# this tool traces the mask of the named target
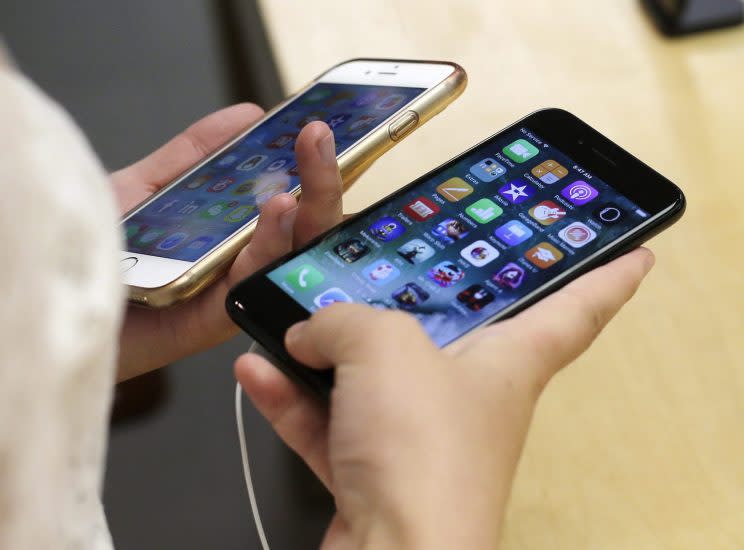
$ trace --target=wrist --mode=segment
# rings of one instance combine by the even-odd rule
[[[494,506],[492,502],[485,504],[479,494],[462,494],[460,499],[443,491],[432,498],[423,496],[412,501],[407,504],[389,508],[366,520],[363,525],[351,526],[357,527],[359,548],[374,550],[448,550],[454,548],[466,548],[470,550],[494,550],[498,547],[501,519],[503,515],[503,507]]]

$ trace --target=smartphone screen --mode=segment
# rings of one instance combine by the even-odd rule
[[[358,302],[389,309],[400,309],[415,315],[431,337],[441,347],[478,326],[648,220],[649,213],[541,137],[533,128],[517,126],[492,138],[379,207],[370,210],[322,239],[318,244],[266,273],[268,280],[310,313],[335,302]]]
[[[135,212],[124,221],[124,225],[128,251],[143,254],[193,262],[198,260],[219,244],[258,216],[258,207],[274,195],[292,190],[300,184],[294,156],[294,143],[302,127],[312,121],[323,120],[334,130],[337,154],[342,153],[423,92],[425,88],[333,83],[320,82],[316,84],[216,157],[184,178],[172,188]]]

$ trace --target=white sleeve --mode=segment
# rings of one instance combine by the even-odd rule
[[[107,176],[83,137],[66,113],[0,58],[0,297],[0,537],[0,547],[17,550],[51,548],[106,549],[112,546],[100,503],[108,419],[114,379],[116,350],[123,299],[117,260],[120,243],[115,206]]]

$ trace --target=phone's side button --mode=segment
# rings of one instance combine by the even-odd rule
[[[394,141],[400,140],[413,130],[417,126],[419,119],[419,115],[414,111],[408,110],[392,122],[390,124],[388,128],[390,138]]]
[[[134,267],[138,262],[138,258],[134,257],[128,257],[121,260],[120,265],[120,269],[121,273],[125,273]]]

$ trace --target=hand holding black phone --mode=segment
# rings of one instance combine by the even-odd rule
[[[627,252],[675,222],[684,212],[685,200],[679,188],[567,111],[549,108],[526,117],[358,214],[293,254],[281,259],[236,286],[226,300],[231,318],[274,355],[285,372],[325,397],[332,386],[332,375],[303,367],[288,355],[282,341],[288,327],[334,302],[359,302],[386,309],[399,309],[416,317],[437,346],[447,345],[475,328],[512,316],[589,270]]]

